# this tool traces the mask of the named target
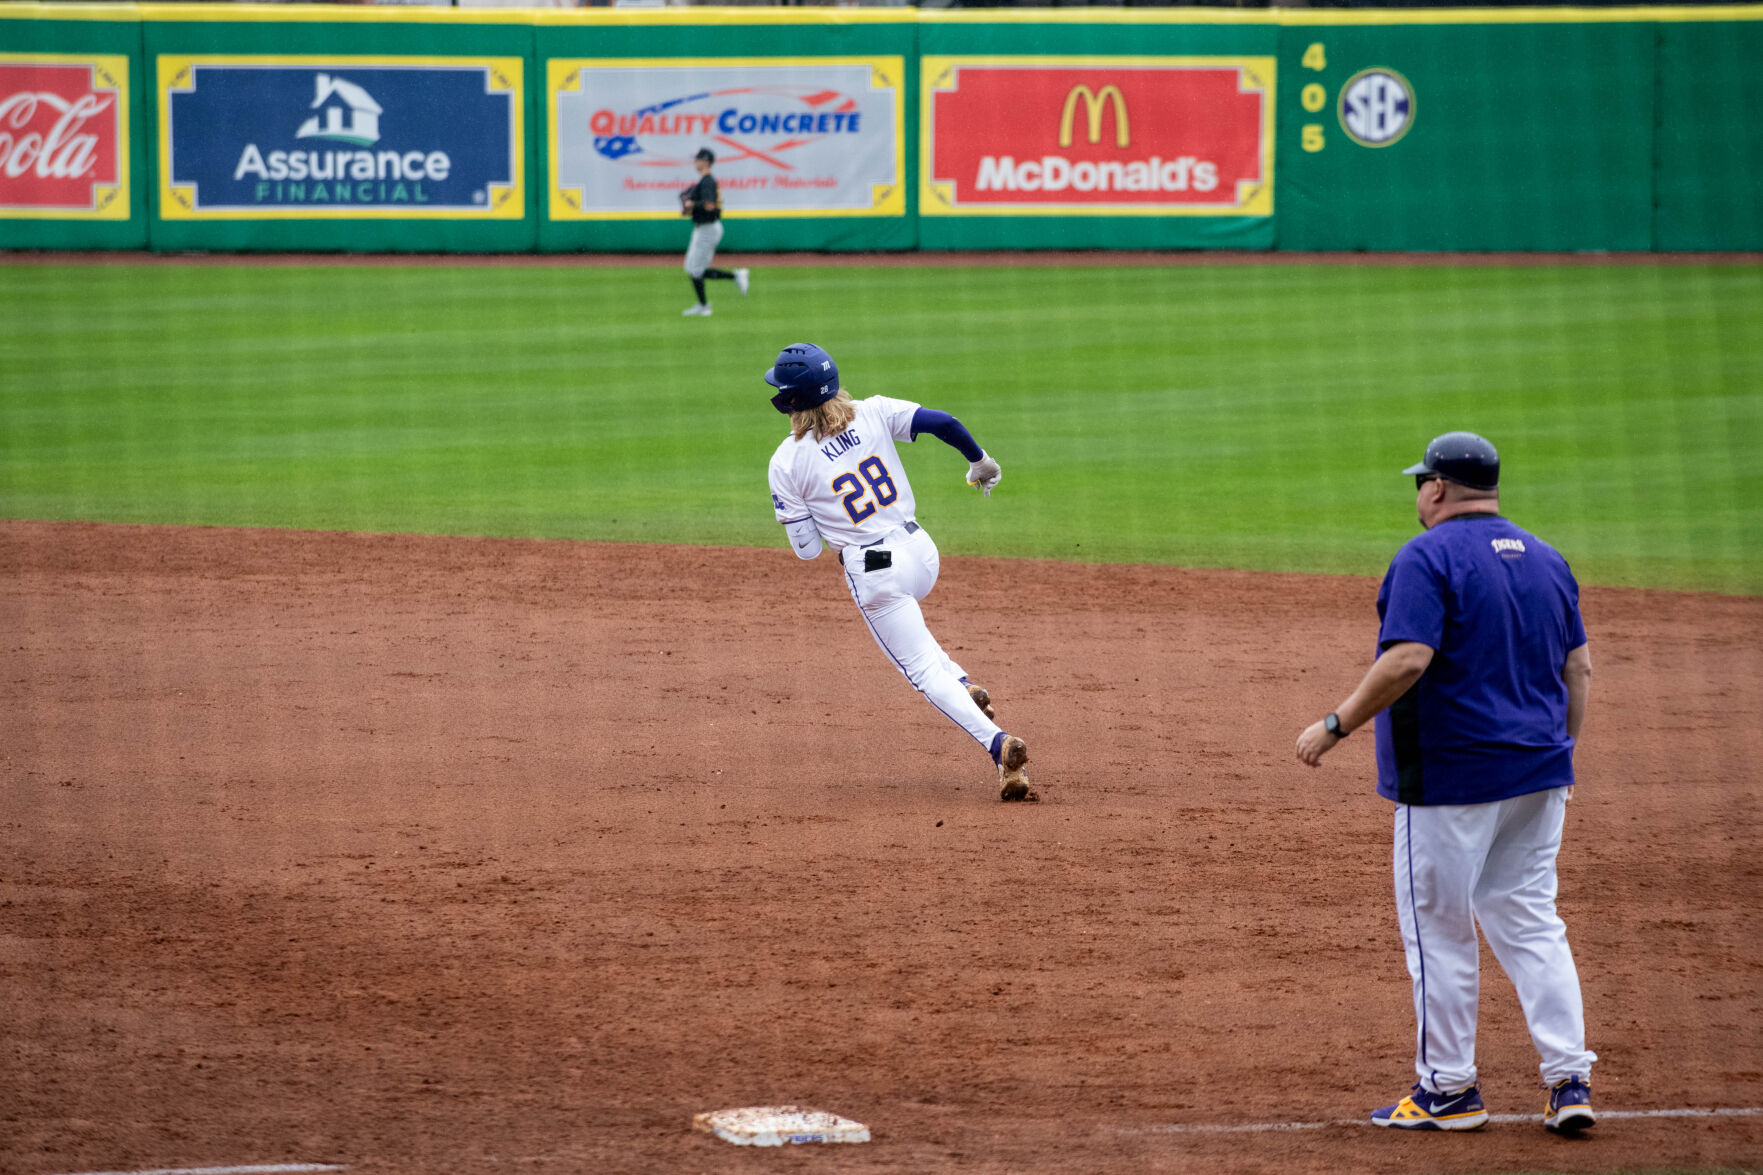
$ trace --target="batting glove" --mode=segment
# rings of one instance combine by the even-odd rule
[[[967,483],[981,488],[987,497],[1001,479],[1001,469],[998,462],[983,451],[979,460],[971,463],[967,476]]]

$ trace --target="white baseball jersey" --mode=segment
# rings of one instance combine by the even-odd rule
[[[786,436],[771,460],[768,476],[777,520],[785,525],[811,517],[822,536],[831,545],[839,547],[872,543],[915,519],[915,501],[895,444],[912,439],[912,421],[919,404],[881,396],[855,401],[856,418],[843,433],[816,441],[811,431],[799,439]]]

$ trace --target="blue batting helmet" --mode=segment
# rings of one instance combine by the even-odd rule
[[[1404,475],[1433,475],[1474,489],[1491,491],[1498,488],[1500,460],[1496,449],[1488,440],[1474,433],[1457,431],[1437,436],[1427,445],[1422,462],[1403,470]]]
[[[767,384],[780,390],[770,400],[780,413],[808,410],[835,398],[840,389],[839,375],[832,357],[822,348],[814,344],[798,343],[784,348],[763,378]]]

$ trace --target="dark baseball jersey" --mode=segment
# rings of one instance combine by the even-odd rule
[[[1573,783],[1572,742],[1566,731],[1568,693],[1561,674],[1568,652],[1587,642],[1578,604],[1579,588],[1564,558],[1550,546],[1499,515],[1468,514],[1449,519],[1408,541],[1395,557],[1379,590],[1380,651],[1395,642],[1419,642],[1436,650],[1427,671],[1406,694],[1376,719],[1378,793],[1399,803],[1429,805],[1485,803]]]
[[[689,199],[694,201],[691,213],[693,224],[703,224],[717,222],[720,218],[719,186],[713,175],[706,173],[694,185],[683,192],[681,197],[682,201]]]

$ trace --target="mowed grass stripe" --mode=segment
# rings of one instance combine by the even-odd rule
[[[1499,443],[1507,466],[1506,512],[1564,549],[1585,582],[1756,593],[1763,588],[1763,276],[1758,266],[869,268],[830,260],[824,265],[759,268],[750,299],[714,283],[715,318],[681,319],[690,289],[677,270],[648,268],[8,266],[0,295],[0,514],[14,517],[763,545],[779,542],[765,490],[765,463],[783,428],[758,377],[780,345],[806,339],[829,347],[854,395],[895,395],[958,413],[1005,466],[1004,484],[989,502],[965,489],[961,459],[935,441],[904,449],[923,517],[947,553],[1376,574],[1414,529],[1411,486],[1395,474],[1436,432],[1479,430]]]

